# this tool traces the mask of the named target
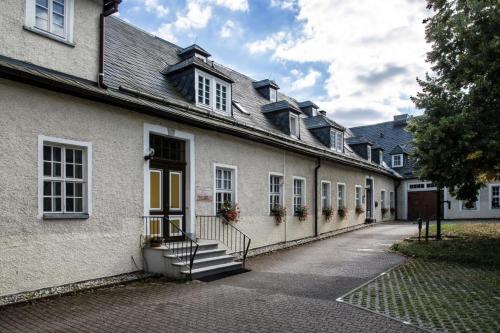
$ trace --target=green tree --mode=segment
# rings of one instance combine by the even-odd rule
[[[428,8],[432,10],[432,16],[423,21],[426,26],[426,41],[431,44],[431,50],[427,55],[427,60],[431,65],[432,72],[423,79],[417,79],[422,90],[412,99],[417,107],[424,110],[423,116],[414,118],[408,128],[414,135],[414,154],[417,160],[418,173],[421,178],[432,181],[440,187],[448,187],[452,195],[470,204],[476,200],[478,190],[488,182],[499,177],[500,173],[500,51],[500,8],[498,0],[428,0]]]

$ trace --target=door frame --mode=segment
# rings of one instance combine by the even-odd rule
[[[195,134],[154,124],[144,123],[143,144],[143,154],[142,158],[144,162],[143,169],[144,176],[143,179],[144,188],[143,195],[144,199],[143,206],[143,215],[146,216],[150,215],[150,178],[149,174],[150,166],[150,161],[143,158],[148,155],[150,147],[150,134],[155,134],[176,139],[185,141],[185,145],[186,167],[184,176],[185,188],[185,225],[186,233],[191,237],[195,237],[195,181]]]
[[[365,193],[365,199],[366,209],[365,218],[368,218],[375,219],[375,208],[374,201],[375,196],[374,195],[374,187],[375,189],[374,177],[370,176],[365,176],[365,183],[364,187]],[[368,209],[369,211],[368,204],[368,196],[367,183],[369,179],[371,182],[371,189],[370,187],[371,198],[370,203],[371,203],[370,207],[371,215],[369,218],[368,213]]]

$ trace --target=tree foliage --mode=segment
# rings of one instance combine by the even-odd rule
[[[417,107],[424,110],[423,116],[414,118],[408,128],[414,135],[414,144],[419,176],[449,189],[451,194],[470,203],[476,200],[478,190],[488,182],[499,177],[500,163],[500,41],[500,8],[498,0],[428,0],[428,8],[432,9],[433,15],[425,20],[427,42],[431,44],[431,50],[427,55],[427,61],[431,64],[432,74],[427,73],[425,79],[417,79],[422,90],[412,99]]]

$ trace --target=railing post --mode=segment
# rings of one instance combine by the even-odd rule
[[[167,240],[168,236],[169,218],[169,217],[164,215],[162,218],[162,235],[165,241]]]

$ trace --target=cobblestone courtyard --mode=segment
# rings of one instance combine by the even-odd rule
[[[347,303],[379,313],[432,330],[448,332],[500,332],[500,269],[480,267],[462,264],[412,259],[374,280],[343,298]]]
[[[407,224],[381,224],[325,240],[283,251],[250,259],[248,265],[251,271],[210,282],[195,282],[188,284],[167,283],[156,280],[141,282],[74,295],[39,301],[31,305],[11,306],[0,310],[0,332],[194,332],[403,332],[414,332],[418,330],[399,322],[335,300],[342,295],[404,260],[402,256],[387,251],[390,244],[412,233],[415,226]]]

